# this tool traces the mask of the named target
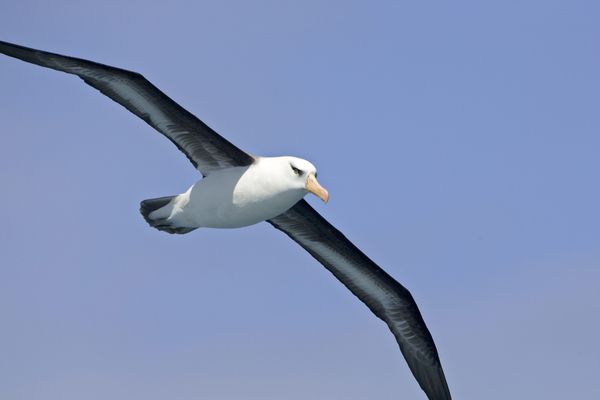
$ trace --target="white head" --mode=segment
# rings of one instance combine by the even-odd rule
[[[263,158],[261,162],[265,161],[269,164],[269,168],[273,174],[276,171],[279,181],[282,182],[287,190],[299,190],[305,193],[309,192],[319,197],[322,201],[327,202],[329,198],[328,192],[317,182],[317,171],[314,165],[308,161],[300,158],[288,156],[281,157]]]

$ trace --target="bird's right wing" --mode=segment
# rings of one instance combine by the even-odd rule
[[[0,53],[31,63],[78,76],[91,86],[95,88],[139,117],[174,143],[203,175],[208,175],[211,171],[234,166],[246,166],[254,163],[254,158],[240,149],[218,134],[196,117],[175,102],[140,74],[82,59],[47,52],[0,41]]]
[[[308,204],[304,199],[288,211],[268,221],[276,228],[282,231],[299,244],[322,264],[373,312],[378,317],[386,322],[395,337],[411,371],[430,400],[450,400],[451,397],[434,342],[414,300],[409,291],[372,261]]]

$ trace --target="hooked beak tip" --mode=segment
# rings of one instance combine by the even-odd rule
[[[327,190],[320,185],[315,177],[311,174],[307,179],[306,184],[306,190],[312,193],[322,200],[325,203],[327,203],[329,199],[329,194]]]

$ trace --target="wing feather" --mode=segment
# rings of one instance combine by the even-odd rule
[[[179,105],[138,73],[105,65],[90,61],[47,52],[0,41],[0,53],[45,67],[76,75],[95,88],[136,115],[165,136],[179,148],[202,174],[207,175],[213,170],[234,166],[246,166],[254,163],[254,158],[237,147],[217,133],[192,114]]]
[[[433,339],[410,292],[371,260],[317,212],[306,201],[302,200],[288,211],[268,221],[276,228],[282,231],[299,244],[322,264],[376,315],[386,323],[394,335],[411,371],[430,400],[450,400],[451,397]]]

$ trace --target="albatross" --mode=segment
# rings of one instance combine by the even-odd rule
[[[183,194],[145,200],[140,203],[140,212],[151,227],[173,234],[186,234],[198,228],[239,228],[265,221],[284,233],[301,246],[325,267],[378,317],[386,323],[393,334],[410,369],[420,386],[430,400],[450,400],[451,396],[433,339],[410,292],[369,258],[303,199],[306,194],[311,193],[327,203],[330,194],[317,182],[317,168],[308,161],[295,157],[261,157],[248,154],[221,136],[192,114],[179,105],[138,73],[86,60],[34,49],[0,41],[0,53],[31,63],[78,76],[86,83],[123,106],[170,140],[191,162],[203,177]]]

